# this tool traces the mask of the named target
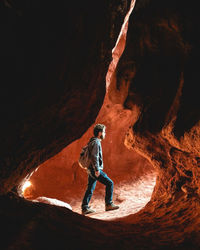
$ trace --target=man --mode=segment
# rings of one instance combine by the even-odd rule
[[[103,159],[102,154],[101,139],[102,141],[105,137],[106,133],[105,131],[106,129],[105,125],[101,124],[96,124],[94,128],[94,137],[91,138],[89,142],[89,150],[91,159],[91,163],[88,169],[88,182],[87,189],[84,196],[82,203],[82,214],[86,215],[95,212],[94,210],[89,207],[89,203],[93,194],[93,192],[96,186],[96,182],[98,181],[104,185],[106,186],[105,195],[105,209],[106,211],[118,209],[120,207],[116,205],[115,205],[112,200],[113,196],[113,182],[103,171]]]

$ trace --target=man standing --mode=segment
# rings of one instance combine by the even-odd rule
[[[90,201],[96,186],[96,182],[98,181],[104,185],[106,186],[105,195],[105,209],[106,211],[118,209],[120,207],[116,205],[115,205],[112,200],[113,196],[113,182],[103,171],[103,160],[101,142],[105,137],[106,133],[105,131],[106,129],[105,125],[101,124],[96,124],[94,128],[94,137],[91,138],[89,142],[89,149],[91,161],[91,163],[88,169],[88,183],[87,187],[82,203],[82,214],[86,215],[95,212],[94,210],[89,207],[89,203]]]

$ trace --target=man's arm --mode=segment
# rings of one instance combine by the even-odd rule
[[[99,164],[99,146],[97,142],[95,141],[92,146],[91,149],[91,161],[94,167],[95,173],[97,177],[98,177],[100,173]]]

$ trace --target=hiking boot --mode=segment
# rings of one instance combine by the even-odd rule
[[[95,212],[97,212],[89,207],[87,208],[86,208],[82,210],[82,214],[85,215],[90,214]]]
[[[114,210],[119,209],[119,206],[118,206],[113,203],[106,205],[105,208],[106,211]]]

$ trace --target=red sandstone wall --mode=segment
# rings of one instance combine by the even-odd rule
[[[89,88],[94,93],[92,103],[87,104],[93,111],[87,115],[92,118],[87,125],[81,123],[85,117],[81,103],[82,91],[86,90],[85,86],[74,95],[79,82],[73,87],[68,72],[76,72],[78,60],[74,59],[75,68],[68,64],[61,64],[68,71],[58,75],[65,80],[62,85],[58,85],[56,80],[56,92],[53,83],[57,75],[52,70],[53,82],[46,81],[44,85],[40,86],[41,82],[35,87],[39,74],[36,67],[37,57],[31,47],[31,56],[24,56],[28,59],[24,79],[15,74],[15,64],[10,58],[14,50],[10,43],[13,39],[8,39],[4,45],[9,41],[5,55],[4,66],[4,72],[7,77],[2,93],[3,106],[1,106],[3,117],[1,124],[1,193],[6,194],[0,196],[1,207],[2,245],[5,249],[12,248],[46,248],[52,249],[73,244],[75,249],[80,249],[80,245],[85,246],[89,249],[142,249],[199,249],[200,206],[199,199],[199,182],[200,178],[199,169],[199,118],[199,93],[198,89],[199,69],[197,62],[199,61],[199,10],[196,1],[179,1],[170,0],[165,2],[156,0],[148,1],[140,0],[136,14],[130,19],[126,48],[119,63],[116,73],[116,86],[111,86],[118,91],[128,82],[128,94],[123,104],[123,109],[128,108],[134,115],[134,122],[126,133],[126,146],[147,158],[157,170],[158,175],[157,182],[152,199],[143,210],[136,214],[115,222],[106,222],[90,219],[67,210],[45,204],[33,203],[7,192],[27,174],[31,172],[41,161],[40,156],[48,158],[63,149],[66,138],[68,144],[76,138],[78,131],[80,136],[93,122],[98,111],[94,103],[100,107],[104,96],[101,83],[101,73],[99,79],[95,73],[96,66],[92,72],[92,83]],[[11,4],[15,1],[9,1],[11,8],[3,14],[2,18],[6,21],[5,16],[12,15],[14,22],[7,26],[9,32],[4,30],[2,38],[10,38],[9,33],[15,23],[19,31],[18,42],[23,41],[28,43],[25,52],[29,52],[29,47],[37,36],[37,32],[32,35],[33,29],[28,34],[27,40],[20,39],[26,26],[17,25],[37,21],[38,17],[34,11],[31,17],[28,9],[21,9]],[[32,83],[25,88],[20,85],[22,79],[26,82],[33,72],[37,72]],[[75,109],[82,119],[77,126],[73,126],[76,116],[72,119]],[[52,170],[50,179],[55,186],[61,183],[55,180],[55,174]],[[98,51],[97,55],[93,55],[89,65],[100,55],[105,55],[93,48],[92,52]],[[122,96],[112,95],[111,102],[116,104]],[[50,69],[60,69],[60,64],[56,62]],[[99,26],[103,32],[105,28],[100,18]],[[65,40],[63,46],[58,43],[62,56]],[[66,110],[67,104],[73,105],[71,110]],[[43,71],[43,78],[50,68],[45,65],[47,71]],[[62,31],[57,22],[55,30]],[[70,50],[63,59],[70,58]],[[97,93],[101,93],[101,100],[97,100]],[[46,86],[51,89],[46,97]],[[89,92],[83,92],[86,100]],[[71,96],[70,101],[66,103],[66,98]],[[53,33],[53,37],[58,38],[57,33]],[[75,102],[75,97],[79,97],[79,102]],[[68,179],[75,175],[71,172]],[[83,78],[87,84],[89,78]],[[59,32],[61,40],[64,36]],[[8,112],[4,112],[5,105]],[[64,177],[66,172],[62,169]],[[62,87],[66,87],[64,93]],[[98,91],[93,87],[99,87]],[[59,120],[59,126],[55,127]],[[81,38],[77,37],[78,43]]]
[[[113,104],[108,97],[108,95],[106,95],[103,105],[97,118],[95,123],[102,123],[106,125],[106,138],[102,142],[104,165],[104,170],[114,181],[116,186],[122,181],[126,181],[127,184],[132,182],[151,172],[155,172],[153,168],[147,160],[135,152],[127,148],[124,143],[126,133],[130,126],[134,123],[137,116],[130,110],[124,109],[121,103]],[[73,142],[58,154],[47,161],[40,166],[38,168],[33,174],[30,179],[32,186],[26,189],[24,195],[27,198],[35,198],[39,196],[54,197],[69,202],[73,199],[81,199],[84,193],[87,182],[87,175],[84,170],[80,168],[77,162],[81,149],[81,147],[85,145],[93,134],[93,124],[84,135],[80,139]],[[97,187],[98,191],[101,187]]]
[[[126,109],[122,106],[128,95],[130,83],[135,74],[135,70],[127,72],[126,75],[126,79],[120,79],[120,87],[118,90],[117,85],[116,73],[114,73],[119,58],[124,50],[128,25],[128,19],[130,14],[134,7],[135,1],[132,1],[130,12],[127,14],[115,47],[113,50],[113,60],[110,65],[106,78],[107,82],[107,91],[103,105],[96,119],[95,123],[101,123],[105,124],[107,128],[106,133],[106,140],[102,142],[104,160],[105,172],[115,181],[116,185],[122,181],[126,180],[127,184],[145,175],[154,170],[147,160],[126,147],[124,143],[126,132],[135,123],[138,118],[138,112]],[[78,199],[82,198],[87,181],[87,176],[83,170],[79,167],[77,162],[81,149],[81,147],[85,145],[93,134],[93,124],[83,136],[68,146],[57,155],[50,159],[39,167],[36,172],[32,175],[30,179],[32,186],[26,189],[24,196],[27,198],[34,198],[38,196],[56,197],[68,202],[79,194]]]

